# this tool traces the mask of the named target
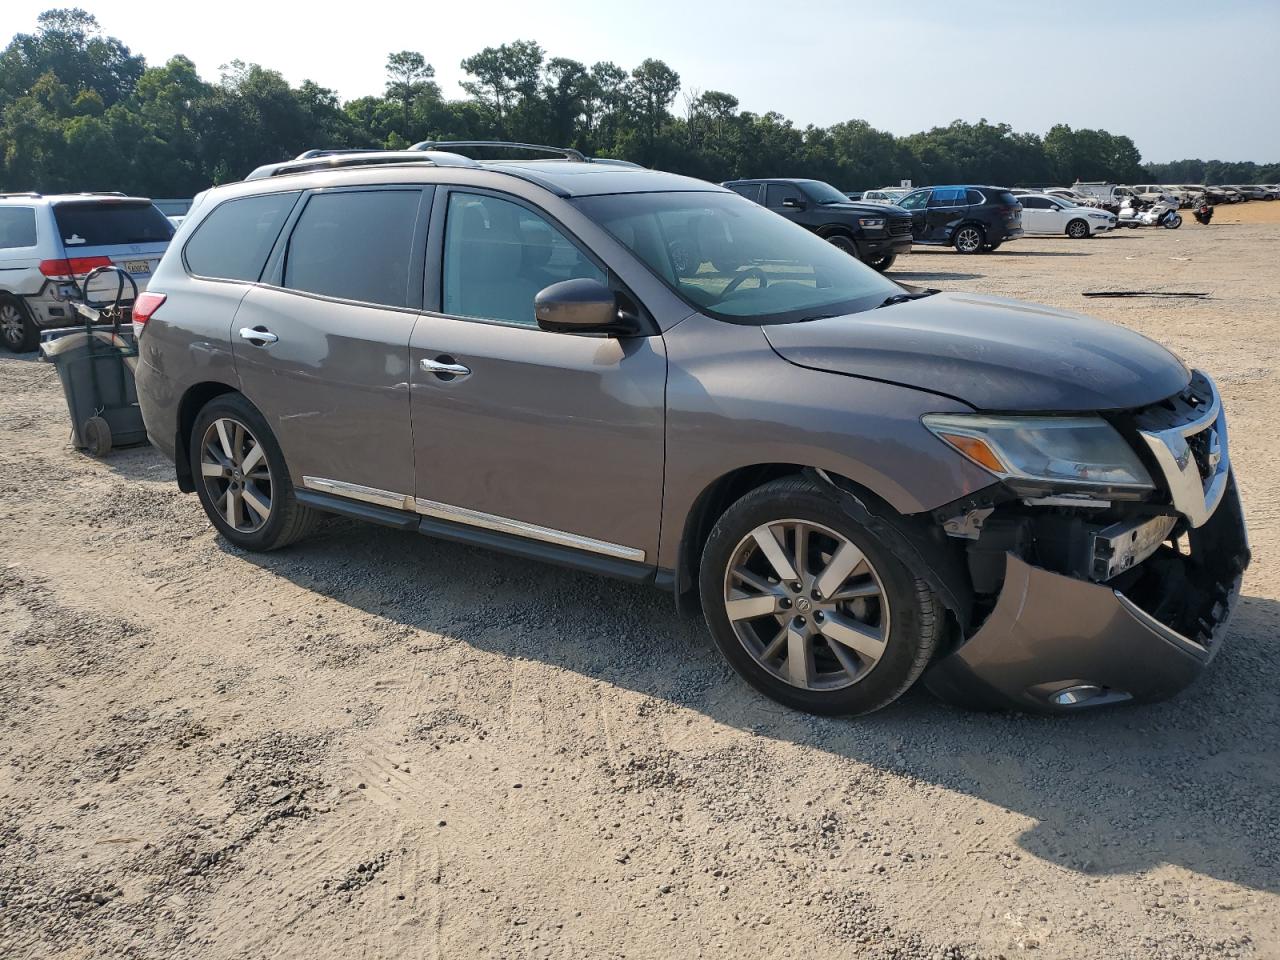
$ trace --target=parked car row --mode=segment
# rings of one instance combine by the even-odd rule
[[[32,192],[0,194],[0,341],[7,350],[18,352],[36,349],[41,329],[75,324],[71,303],[83,297],[82,281],[95,268],[114,265],[126,271],[143,290],[174,234],[174,227],[150,200],[111,193],[47,195]]]

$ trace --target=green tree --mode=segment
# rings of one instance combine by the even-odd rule
[[[434,67],[426,61],[421,53],[406,50],[389,55],[386,66],[387,77],[386,96],[400,103],[402,112],[402,133],[407,137],[411,130],[411,110],[420,98],[429,97],[437,101],[440,97],[439,87],[433,80],[435,73]]]

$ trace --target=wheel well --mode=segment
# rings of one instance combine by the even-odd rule
[[[1074,217],[1066,224],[1066,229],[1070,230],[1073,224],[1077,223],[1081,223],[1088,227],[1088,221],[1081,217]]]
[[[215,397],[228,393],[238,392],[232,387],[222,382],[203,382],[190,387],[183,396],[179,404],[176,434],[174,448],[175,469],[180,490],[187,493],[195,491],[194,478],[191,473],[188,441],[195,420],[201,409]]]
[[[851,228],[838,224],[828,224],[817,229],[817,235],[825,239],[839,235],[851,240],[857,240]]]

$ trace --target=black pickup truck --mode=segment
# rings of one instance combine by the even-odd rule
[[[892,265],[897,255],[909,252],[912,244],[912,216],[898,206],[850,201],[846,195],[825,182],[806,179],[754,179],[723,182],[723,186],[803,226],[882,273]]]

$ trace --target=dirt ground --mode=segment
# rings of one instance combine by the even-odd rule
[[[1157,338],[1219,379],[1256,556],[1225,648],[1201,682],[1168,704],[1052,719],[957,712],[917,690],[891,709],[861,721],[812,719],[755,696],[719,659],[699,622],[676,620],[667,595],[340,519],[292,550],[248,556],[215,539],[195,499],[176,492],[172,466],[147,447],[95,461],[72,450],[55,371],[28,356],[0,359],[0,957],[331,958],[1015,957],[1204,958],[1280,956],[1280,594],[1277,413],[1280,409],[1280,215],[1273,222],[1134,231],[1086,241],[1024,238],[987,257],[918,249],[894,270],[906,282],[1014,296],[1093,313]],[[1093,288],[1207,291],[1206,300],[1083,300]],[[1221,218],[1279,214],[1280,204],[1253,203]]]

